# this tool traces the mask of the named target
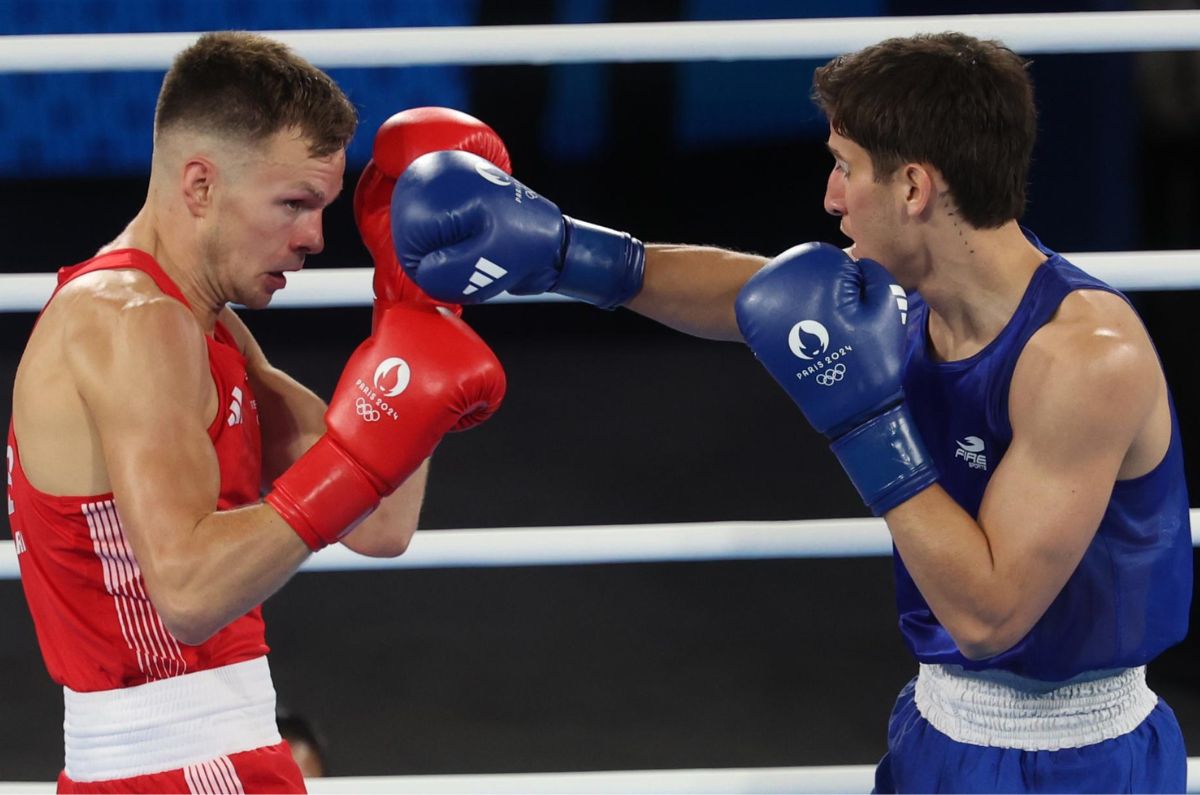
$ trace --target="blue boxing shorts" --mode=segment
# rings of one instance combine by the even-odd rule
[[[1181,793],[1186,790],[1187,758],[1181,731],[1172,710],[1145,685],[1144,668],[1128,669],[1090,680],[1067,683],[1038,683],[997,672],[967,673],[957,666],[922,665],[920,674],[901,691],[889,721],[888,750],[876,769],[875,793],[973,793]]]

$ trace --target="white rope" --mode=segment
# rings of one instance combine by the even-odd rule
[[[604,772],[486,775],[374,777],[313,779],[306,782],[309,790],[316,795],[351,793],[429,793],[433,795],[474,795],[478,793],[513,793],[546,794],[603,793],[615,795],[681,795],[685,793],[869,793],[874,785],[874,765],[825,766],[724,769],[618,771]],[[1194,756],[1187,761],[1187,793],[1200,793],[1200,758]]]
[[[368,558],[336,544],[307,559],[301,571],[340,571],[366,569],[415,569],[457,567],[498,567],[734,559],[760,559],[806,557],[854,557],[890,555],[890,536],[881,519],[831,519],[787,522],[732,522],[440,530],[416,533],[407,553],[397,558]],[[19,576],[13,541],[0,541],[0,580]]]
[[[269,307],[282,308],[356,306],[370,305],[372,300],[372,268],[311,268],[287,275],[288,287],[275,294]],[[0,274],[0,312],[40,311],[53,291],[57,276],[52,273]],[[503,293],[491,299],[490,303],[521,303],[566,302],[572,299],[554,294],[519,296]],[[1197,268],[1196,284],[1200,285],[1200,268]]]
[[[971,15],[814,19],[546,25],[266,31],[321,67],[369,67],[432,64],[544,64],[610,61],[639,62],[805,58],[828,58],[889,37],[952,30],[1005,41],[1013,49],[1026,54],[1196,49],[1200,46],[1200,10],[1164,11]],[[36,72],[82,70],[166,70],[175,54],[195,41],[197,32],[178,33],[20,35],[0,37],[0,72]]]
[[[881,519],[864,518],[761,522],[726,522],[440,530],[417,532],[406,554],[396,558],[374,558],[360,555],[338,544],[308,558],[301,571],[330,571],[605,564],[718,560],[890,556],[892,540]],[[20,577],[13,541],[0,541],[0,580]],[[1200,509],[1191,509],[1192,545],[1200,548]]]
[[[829,519],[786,522],[728,522],[449,530],[418,533],[404,556],[394,559],[364,558],[342,546],[332,547],[309,559],[305,570],[343,570],[350,568],[413,568],[573,565],[673,561],[878,556],[891,554],[890,536],[881,519]]]
[[[1129,290],[1190,290],[1200,288],[1200,250],[1177,250],[1173,251],[1146,251],[1071,253],[1063,255],[1088,272],[1120,289]],[[273,308],[364,306],[371,303],[371,268],[312,268],[288,275],[288,286],[276,294],[269,306]],[[55,285],[55,275],[39,273],[0,274],[0,312],[37,311],[45,304]],[[572,300],[555,294],[515,296],[503,292],[489,303],[534,303]]]
[[[551,773],[350,777],[306,779],[306,788],[315,795],[410,793],[427,793],[431,795],[460,795],[524,793],[531,795],[560,793],[564,795],[579,793],[619,795],[638,793],[642,795],[661,795],[691,793],[839,793],[870,792],[874,782],[874,766],[868,765],[721,769],[661,770]],[[15,795],[19,793],[51,793],[55,791],[54,782],[0,782],[0,795]],[[1188,758],[1187,793],[1200,793],[1200,757]]]
[[[1175,250],[1167,251],[1096,252],[1063,254],[1066,258],[1085,271],[1119,289],[1132,291],[1145,290],[1188,290],[1200,288],[1200,250]]]
[[[313,795],[364,793],[428,793],[432,795],[475,795],[488,792],[494,795],[602,793],[630,795],[701,793],[789,793],[870,792],[874,781],[874,767],[869,765],[833,766],[722,769],[657,770],[481,775],[440,775],[314,779],[305,782]]]

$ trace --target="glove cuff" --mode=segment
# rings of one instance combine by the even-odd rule
[[[877,517],[937,482],[937,471],[927,453],[906,404],[902,402],[833,441],[831,448],[866,504]]]
[[[563,264],[553,290],[558,293],[582,300],[604,309],[612,309],[634,297],[642,289],[645,257],[645,248],[642,242],[624,233],[564,216]]]
[[[313,552],[338,541],[379,505],[381,492],[364,471],[327,436],[323,437],[276,480],[264,500],[275,509]]]

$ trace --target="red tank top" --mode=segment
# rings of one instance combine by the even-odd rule
[[[268,652],[260,606],[255,608],[197,646],[182,645],[168,632],[148,597],[141,574],[125,538],[117,505],[111,493],[84,497],[48,495],[35,489],[24,476],[11,421],[8,434],[9,493],[8,510],[24,589],[46,666],[54,681],[80,692],[120,688],[257,658]],[[221,405],[208,432],[218,459],[221,481],[216,510],[225,510],[254,502],[260,498],[261,444],[257,407],[248,382],[245,361],[229,331],[218,322],[213,335],[207,338],[209,365]],[[150,255],[136,250],[118,250],[59,271],[56,293],[71,279],[99,269],[137,269],[151,277],[163,293],[187,305],[185,297]],[[163,444],[171,444],[169,433],[164,432]]]

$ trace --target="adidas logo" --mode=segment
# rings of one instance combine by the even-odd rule
[[[484,257],[480,257],[474,266],[474,270],[469,279],[469,283],[462,292],[463,295],[471,295],[479,289],[487,286],[503,276],[507,275],[508,271],[500,266]]]
[[[901,321],[902,325],[906,325],[908,304],[907,297],[903,287],[897,284],[890,284],[891,293],[896,297],[897,306],[901,314]]]
[[[232,397],[229,415],[227,419],[227,425],[231,427],[242,423],[243,419],[243,394],[240,388],[234,387],[232,390]]]

